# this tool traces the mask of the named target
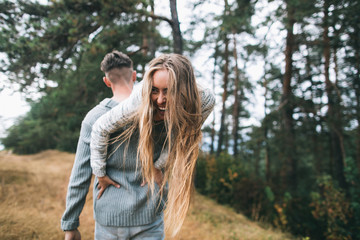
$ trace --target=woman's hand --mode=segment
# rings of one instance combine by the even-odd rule
[[[155,169],[155,181],[159,187],[161,187],[163,183],[163,174],[161,170],[157,169]]]
[[[159,187],[161,187],[163,182],[163,175],[162,171],[156,168],[155,169],[155,174],[154,179],[156,183]],[[142,187],[146,185],[148,183],[145,181],[144,180],[141,184]]]
[[[98,184],[97,189],[99,189],[99,193],[98,194],[97,199],[101,199],[100,198],[105,190],[109,185],[112,185],[117,188],[120,188],[120,186],[119,184],[115,182],[106,175],[107,176],[102,177],[98,177]]]

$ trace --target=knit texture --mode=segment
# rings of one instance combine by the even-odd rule
[[[97,119],[102,115],[118,104],[118,103],[110,99],[105,99],[91,110],[88,113],[82,122],[81,126],[80,135],[78,141],[76,154],[69,182],[66,200],[66,208],[61,220],[61,226],[62,230],[71,230],[76,229],[79,225],[79,217],[85,203],[87,193],[88,193],[91,181],[92,174],[92,170],[90,166],[90,142],[92,126]]]
[[[142,82],[141,82],[135,86],[129,98],[125,100],[98,119],[94,125],[91,136],[91,166],[95,176],[102,177],[106,175],[106,159],[108,155],[108,151],[107,147],[110,138],[110,134],[116,131],[130,120],[128,116],[132,116],[136,112],[137,108],[141,103],[142,86]],[[210,90],[199,86],[201,100],[202,122],[204,122],[214,108],[215,102],[215,98]],[[161,168],[165,163],[163,155],[155,165],[157,168]]]
[[[135,133],[128,143],[125,143],[119,146],[119,142],[112,144],[108,146],[109,157],[107,161],[107,167],[106,171],[109,177],[122,186],[118,189],[113,186],[109,186],[105,191],[100,199],[97,199],[98,189],[98,181],[95,177],[93,193],[94,209],[94,217],[97,222],[103,225],[123,227],[144,225],[153,222],[157,216],[161,214],[164,203],[157,194],[152,195],[148,190],[147,186],[141,187],[142,178],[140,166],[137,166],[136,159],[136,155],[138,143],[138,137]],[[90,165],[90,139],[92,127],[94,123],[98,118],[117,104],[116,102],[110,99],[106,99],[88,113],[82,123],[78,145],[74,164],[69,183],[66,202],[66,209],[61,220],[61,229],[68,230],[76,229],[79,225],[79,216],[83,208],[91,180],[92,172]],[[165,142],[165,137],[164,124],[160,125],[154,126],[156,132],[159,132],[160,142]],[[154,160],[160,157],[161,147],[155,147]],[[116,132],[110,137],[114,137],[121,132]],[[155,192],[158,192],[158,187],[156,186]],[[123,154],[126,147],[126,155]]]

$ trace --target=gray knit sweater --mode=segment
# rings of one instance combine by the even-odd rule
[[[98,181],[96,177],[93,192],[94,210],[94,217],[97,222],[103,225],[110,226],[137,226],[147,224],[153,222],[157,215],[161,214],[164,203],[157,194],[151,195],[148,191],[147,186],[141,187],[142,178],[140,169],[136,169],[136,155],[138,143],[138,138],[136,134],[130,140],[125,158],[124,153],[125,144],[119,146],[119,143],[115,143],[108,146],[108,152],[113,153],[107,160],[107,166],[106,171],[109,177],[122,186],[118,189],[113,186],[109,186],[105,191],[100,199],[97,199],[98,189]],[[83,208],[91,180],[92,172],[90,165],[90,137],[92,128],[95,121],[102,115],[118,104],[110,99],[105,99],[97,106],[91,110],[83,120],[74,164],[69,183],[66,202],[66,209],[61,220],[61,229],[68,230],[76,229],[79,225],[79,216]],[[154,131],[158,132],[159,146],[165,141],[165,133],[163,124],[154,126]],[[158,159],[161,151],[161,147],[155,147],[154,159]],[[115,132],[114,136],[121,132]],[[158,190],[156,185],[155,193]]]
[[[124,159],[124,146],[120,146],[106,161],[106,166],[105,171],[110,177],[121,185],[120,190],[110,185],[98,201],[96,196],[98,192],[97,188],[98,182],[95,177],[94,192],[94,214],[95,220],[101,224],[111,226],[137,226],[153,222],[156,216],[162,212],[164,202],[156,195],[148,194],[148,190],[147,186],[141,188],[141,170],[136,168],[136,156],[138,136],[135,134],[130,140],[126,155],[126,159]],[[75,160],[69,183],[66,201],[66,209],[61,220],[61,229],[68,230],[76,229],[79,225],[79,216],[82,211],[89,188],[91,182],[92,170],[90,166],[90,142],[93,125],[97,119],[112,108],[118,103],[110,99],[105,99],[88,113],[82,123]],[[154,152],[154,159],[163,159],[155,162],[156,167],[161,167],[164,163],[164,157],[159,158],[165,135],[163,124],[154,126],[158,142],[155,147]],[[202,106],[204,119],[209,115],[214,105],[214,97],[208,90],[204,90],[201,95],[203,101]],[[134,100],[134,97],[139,99],[139,88],[142,85],[138,85],[130,98],[132,102],[124,101],[123,109],[123,113],[134,111],[138,100]],[[104,159],[118,147],[116,143],[107,147],[107,140],[104,140],[103,152],[106,152]],[[112,129],[117,125],[111,124],[111,131],[101,133],[107,139],[111,138],[108,133],[119,134]],[[111,114],[107,116],[114,117],[116,115]],[[125,116],[122,120],[126,121]]]
[[[105,99],[91,110],[88,113],[82,122],[77,148],[75,159],[69,182],[66,200],[66,208],[61,220],[61,226],[62,230],[71,230],[76,229],[79,225],[79,217],[84,205],[91,181],[92,174],[92,170],[90,166],[90,141],[92,126],[97,119],[102,115],[118,104],[118,103],[110,99]]]
[[[138,134],[134,134],[129,141],[127,152],[124,156],[125,144],[118,146],[118,142],[108,146],[108,139],[119,134],[122,130],[118,126],[119,121],[128,122],[127,116],[133,112],[140,103],[141,89],[141,84],[138,84],[129,98],[118,105],[115,111],[104,114],[106,112],[115,106],[117,102],[107,99],[102,102],[87,114],[82,124],[76,157],[71,175],[67,197],[66,209],[61,221],[61,226],[63,230],[72,230],[79,226],[79,216],[82,210],[89,187],[92,173],[89,160],[90,154],[89,145],[91,128],[93,131],[92,136],[98,136],[99,141],[92,139],[91,157],[95,159],[99,156],[102,158],[103,168],[99,171],[95,169],[94,174],[99,176],[107,174],[111,178],[122,186],[118,189],[113,186],[109,186],[98,201],[97,197],[98,191],[97,187],[98,183],[97,178],[95,178],[93,195],[95,220],[102,225],[113,226],[137,226],[151,223],[155,220],[156,216],[162,213],[164,204],[164,200],[159,197],[157,184],[154,194],[149,193],[147,186],[141,187],[141,166],[137,166],[136,158],[138,142]],[[164,124],[154,125],[154,132],[157,134],[154,152],[154,160],[159,158],[166,135]],[[204,121],[214,107],[214,97],[208,89],[201,92],[203,117]],[[106,124],[99,120],[96,127],[92,125],[103,114],[105,120]]]

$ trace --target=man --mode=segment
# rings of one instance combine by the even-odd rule
[[[114,97],[105,99],[88,112],[82,123],[77,148],[76,155],[69,183],[66,201],[66,209],[61,220],[61,227],[64,232],[65,230],[65,240],[80,240],[81,238],[80,232],[77,229],[79,225],[79,216],[82,211],[91,182],[92,172],[90,165],[90,142],[92,126],[98,118],[129,96],[133,88],[134,83],[136,80],[136,71],[133,70],[133,64],[131,59],[126,55],[118,51],[114,51],[106,55],[101,63],[101,70],[106,74],[103,78],[104,83],[112,90],[113,96]],[[109,185],[119,188],[121,186],[110,179],[107,179]],[[105,189],[102,189],[101,195]]]

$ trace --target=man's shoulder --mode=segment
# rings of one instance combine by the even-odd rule
[[[107,98],[103,100],[88,112],[83,120],[83,122],[92,126],[98,118],[104,114],[112,108],[118,104],[113,100],[109,98]]]

